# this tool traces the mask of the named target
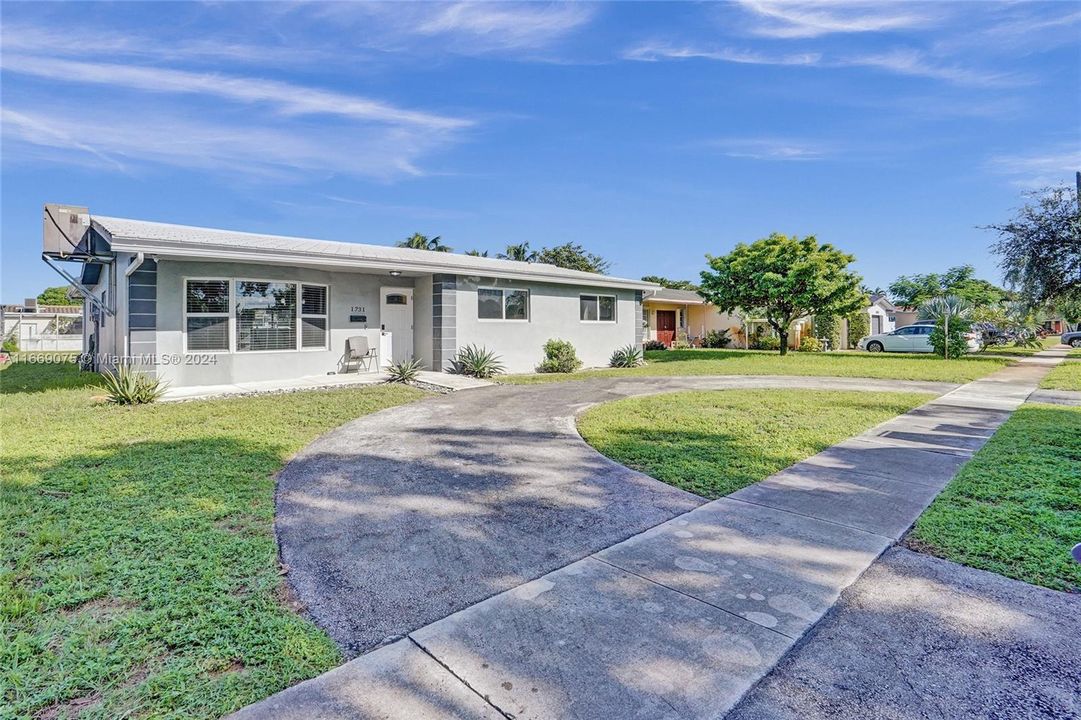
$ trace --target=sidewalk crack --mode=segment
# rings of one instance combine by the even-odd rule
[[[446,670],[449,674],[460,682],[468,689],[475,694],[502,716],[508,720],[515,720],[515,716],[501,708],[492,701],[488,695],[483,694],[449,666],[416,640],[411,635],[407,635],[408,640],[411,642],[420,650]]]

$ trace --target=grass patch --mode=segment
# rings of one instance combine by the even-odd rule
[[[531,374],[500,376],[499,383],[526,384],[617,376],[732,375],[787,375],[880,378],[964,383],[984,376],[1009,364],[1012,359],[974,356],[947,361],[930,355],[868,353],[805,353],[793,352],[783,357],[774,352],[760,351],[691,349],[646,352],[647,364],[638,368],[586,370],[570,374]]]
[[[1040,383],[1040,388],[1047,389],[1081,391],[1081,361],[1066,360],[1051,370]]]
[[[1041,339],[1039,347],[1023,347],[1010,345],[1000,346],[997,345],[988,347],[982,352],[985,355],[1030,356],[1047,349],[1056,347],[1061,344],[1058,336],[1056,335]]]
[[[680,392],[619,400],[590,409],[579,418],[578,429],[587,442],[604,455],[662,481],[707,498],[718,498],[765,478],[840,441],[926,402],[934,396],[921,393],[875,393],[842,391],[778,390],[728,390]]]
[[[967,464],[919,519],[905,541],[913,548],[963,564],[1058,590],[1081,592],[1081,566],[1071,558],[1070,549],[1081,537],[1081,408],[1027,403],[1017,410],[982,449]]]
[[[290,608],[272,531],[274,481],[271,477],[291,454],[321,433],[355,417],[420,398],[426,394],[409,387],[392,385],[121,408],[95,402],[87,385],[98,381],[69,365],[15,364],[0,371],[0,402],[4,419],[0,435],[0,705],[13,716],[80,714],[84,717],[218,717],[339,664],[341,658],[330,638]]]

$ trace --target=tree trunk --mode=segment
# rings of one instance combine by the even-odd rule
[[[788,351],[787,343],[788,341],[788,334],[787,330],[779,332],[780,340],[780,349],[779,347],[780,355],[782,356],[786,355]]]

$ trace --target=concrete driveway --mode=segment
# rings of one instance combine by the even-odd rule
[[[635,395],[694,389],[773,388],[948,392],[956,385],[910,381],[765,376],[761,377],[672,377],[614,378],[531,386],[498,386],[442,396],[364,417],[321,437],[300,453],[279,475],[276,528],[290,583],[317,623],[328,632],[351,658],[488,598],[581,559],[703,504],[705,500],[613,463],[588,447],[575,432],[574,416],[589,405]]]

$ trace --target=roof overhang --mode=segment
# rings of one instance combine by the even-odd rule
[[[196,261],[221,261],[310,267],[340,271],[373,272],[377,274],[396,272],[408,277],[442,273],[478,277],[487,277],[553,284],[641,290],[657,289],[657,284],[601,275],[582,277],[564,277],[528,272],[529,265],[524,263],[522,272],[503,269],[482,270],[466,269],[453,265],[429,261],[365,258],[336,255],[316,255],[305,251],[292,252],[280,249],[247,248],[203,243],[197,245],[139,238],[107,236],[114,252],[141,252],[152,257]]]
[[[708,304],[703,300],[681,300],[651,297],[647,297],[643,299],[643,304],[661,304],[678,306],[689,305],[693,305],[698,306]]]

